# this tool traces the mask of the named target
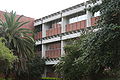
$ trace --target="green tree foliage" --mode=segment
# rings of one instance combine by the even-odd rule
[[[13,11],[9,13],[5,12],[4,15],[5,21],[4,21],[0,19],[0,23],[1,27],[0,31],[0,35],[6,39],[7,40],[6,45],[7,46],[12,50],[13,50],[13,53],[19,57],[17,58],[21,58],[23,57],[27,59],[35,52],[33,52],[34,46],[34,40],[32,35],[32,33],[33,35],[32,30],[25,28],[21,28],[21,27],[29,22],[30,21],[26,22],[20,22],[20,19],[24,16],[21,16],[17,18],[16,13],[14,13]],[[30,33],[31,35],[31,36],[29,35]]]
[[[17,57],[13,55],[13,53],[10,49],[6,47],[4,42],[1,42],[5,39],[1,38],[0,39],[0,60],[3,61],[1,60],[6,60],[10,63],[14,63],[13,62]]]
[[[76,65],[76,62],[79,57],[82,59],[83,59],[83,55],[82,57],[83,53],[83,51],[81,45],[82,47],[82,42],[80,42],[85,40],[84,37],[86,36],[83,35],[79,41],[77,40],[72,41],[74,40],[69,40],[71,41],[69,42],[73,44],[66,45],[64,48],[65,52],[66,55],[60,59],[60,61],[56,66],[56,72],[64,78],[62,79],[69,80],[79,80],[79,79],[84,77],[85,73],[84,73],[86,69],[87,65],[86,65],[82,62],[78,63],[81,65]]]
[[[44,74],[45,63],[44,59],[41,59],[41,57],[37,56],[36,57],[32,59],[32,60],[28,62],[29,70],[29,74],[30,80],[40,80],[42,76],[43,72]]]
[[[10,68],[11,70],[12,66],[12,65],[17,58],[18,57],[14,56],[11,50],[4,45],[6,44],[2,41],[5,39],[1,38],[0,39],[0,64],[3,64],[1,65],[0,66],[0,72],[2,75],[3,73],[6,79],[7,77],[7,75]]]
[[[26,62],[32,58],[33,56],[34,58],[34,47],[35,43],[32,35],[33,34],[32,30],[24,28],[21,28],[21,27],[29,22],[30,21],[26,22],[20,22],[20,20],[22,17],[23,16],[18,17],[16,16],[16,12],[15,14],[13,11],[9,13],[5,12],[4,15],[5,20],[0,19],[0,37],[4,37],[6,40],[5,44],[13,53],[13,54],[17,56],[18,58],[14,64],[14,73],[16,74],[16,78],[18,78],[18,80],[21,72],[22,71],[23,71],[27,69]]]
[[[96,5],[96,6],[89,9],[91,11],[94,13],[98,11],[100,11],[101,15],[97,25],[96,28],[99,28],[99,30],[95,32],[90,32],[86,34],[84,38],[83,37],[81,38],[80,36],[80,40],[74,42],[76,43],[65,47],[66,55],[65,57],[61,58],[60,62],[58,63],[56,67],[58,69],[55,71],[59,71],[61,72],[60,74],[64,76],[62,77],[66,80],[74,80],[78,79],[78,80],[90,78],[88,79],[93,80],[108,80],[108,78],[110,78],[110,80],[116,79],[114,80],[119,80],[118,78],[120,75],[120,53],[120,4],[120,0],[102,0],[102,2],[100,5]],[[80,45],[78,46],[76,48],[76,45]],[[94,1],[96,0],[92,0],[90,1]],[[82,43],[77,43],[80,42]],[[82,76],[84,77],[79,77]]]
[[[36,56],[35,57],[28,61],[27,61],[26,65],[27,64],[28,69],[23,71],[21,71],[21,75],[19,76],[20,78],[20,80],[40,80],[44,71],[45,63],[43,59],[40,58],[42,57]]]

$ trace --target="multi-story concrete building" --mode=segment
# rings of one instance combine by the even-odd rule
[[[92,1],[88,1],[83,3],[82,3],[68,8],[57,12],[41,18],[34,21],[34,26],[36,30],[36,34],[35,36],[37,52],[40,55],[44,58],[46,59],[46,67],[44,76],[51,77],[55,77],[54,72],[54,70],[53,65],[58,63],[59,61],[59,57],[63,56],[65,55],[63,47],[67,44],[67,40],[70,39],[76,38],[80,36],[82,32],[86,29],[88,29],[92,26],[94,26],[97,19],[98,19],[99,13],[100,12],[95,13],[93,16],[91,12],[87,10],[89,7],[90,6],[95,6],[90,2]],[[95,4],[99,4],[101,2],[98,0],[98,3]]]

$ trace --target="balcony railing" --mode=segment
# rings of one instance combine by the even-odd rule
[[[46,58],[57,58],[61,56],[61,49],[54,49],[52,50],[47,50],[45,54]]]
[[[66,32],[74,31],[82,29],[86,27],[86,20],[83,20],[81,21],[69,24],[66,25]],[[54,24],[52,28],[47,30],[46,31],[46,37],[56,35],[61,33],[61,24]],[[98,21],[99,17],[94,17],[92,18],[91,19],[91,26],[95,26],[97,21]],[[38,32],[35,36],[35,40],[41,39],[42,37],[42,32]]]
[[[95,26],[97,21],[98,21],[99,17],[98,15],[97,17],[95,17],[91,18],[91,26]]]
[[[42,37],[42,32],[37,32],[37,34],[35,36],[35,40],[41,39]]]
[[[53,43],[48,45],[49,49],[60,49],[61,47],[60,41],[59,43]]]
[[[77,30],[82,29],[86,27],[86,20],[82,20],[84,21],[81,21],[69,24],[66,25],[66,32],[74,31]]]
[[[56,24],[56,26],[53,26],[53,28],[46,30],[46,37],[56,35],[61,33],[61,25],[60,24]]]

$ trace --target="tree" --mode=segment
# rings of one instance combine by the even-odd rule
[[[57,66],[58,71],[61,71],[61,74],[65,74],[66,75],[62,76],[68,80],[75,80],[75,78],[72,78],[72,77],[75,73],[75,77],[80,77],[77,79],[83,79],[79,76],[81,76],[81,71],[83,76],[87,77],[92,80],[108,80],[110,77],[110,80],[119,80],[120,66],[120,45],[120,22],[119,24],[120,18],[120,0],[102,0],[102,3],[99,5],[94,6],[96,7],[91,7],[89,10],[94,13],[98,11],[100,11],[101,16],[100,14],[99,20],[95,28],[99,28],[99,30],[95,32],[89,32],[87,35],[85,34],[86,37],[78,44],[79,46],[77,50],[75,48],[74,50],[76,44],[72,44],[73,48],[72,48],[65,53],[69,53],[61,60],[60,61]],[[72,61],[70,60],[71,57],[69,55],[73,56]],[[94,2],[95,4],[96,0],[90,0]],[[82,67],[86,68],[83,71]],[[78,54],[78,56],[75,56],[73,55]],[[73,68],[71,71],[68,69],[72,69]],[[69,61],[69,60],[71,61],[71,64]],[[75,51],[80,50],[77,52]],[[74,70],[75,67],[76,70]],[[66,70],[68,70],[70,71],[66,71]],[[65,58],[70,58],[68,59]],[[83,66],[85,65],[86,67]],[[71,75],[71,78],[68,77],[70,77]],[[69,47],[67,48],[69,49]],[[85,79],[87,80],[87,78]],[[67,75],[68,74],[70,75]]]
[[[18,58],[14,64],[15,64],[14,66],[14,70],[16,73],[17,78],[19,79],[20,72],[25,70],[27,69],[26,65],[26,61],[30,60],[33,56],[34,58],[34,43],[35,43],[32,35],[33,33],[31,32],[33,31],[26,28],[21,28],[21,26],[22,26],[28,23],[29,22],[20,22],[20,20],[22,17],[23,16],[18,17],[15,15],[17,14],[13,12],[13,11],[9,13],[5,12],[4,15],[5,21],[4,21],[0,19],[0,23],[1,27],[0,28],[0,36],[5,38],[6,39],[6,43],[5,44],[13,53],[13,54],[17,56]]]
[[[35,57],[28,61],[27,61],[26,65],[27,64],[28,69],[23,71],[21,71],[21,75],[19,76],[20,78],[20,80],[40,80],[44,71],[45,63],[43,59],[40,58],[42,57],[36,56]]]
[[[66,55],[60,59],[60,62],[56,65],[56,69],[55,71],[64,78],[62,79],[64,80],[77,80],[75,79],[80,80],[84,79],[86,80],[88,75],[87,74],[88,63],[87,65],[84,60],[86,56],[84,53],[84,45],[87,41],[88,37],[89,37],[93,34],[82,34],[80,38],[76,40],[70,40],[70,44],[71,42],[72,44],[67,45],[64,47],[65,53]],[[78,62],[79,60],[79,64]]]
[[[10,68],[11,70],[12,66],[12,65],[17,58],[18,57],[14,56],[11,50],[4,45],[6,44],[2,41],[5,39],[1,38],[0,39],[0,64],[3,64],[1,65],[0,66],[0,72],[5,75],[5,79],[7,80],[8,76],[8,72]]]
[[[45,62],[43,58],[42,60],[40,56],[36,55],[32,60],[27,63],[27,64],[29,68],[29,76],[30,78],[28,79],[33,80],[40,80],[42,76],[43,72],[44,74]]]

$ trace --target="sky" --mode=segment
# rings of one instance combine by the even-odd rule
[[[48,15],[62,10],[70,7],[81,3],[86,1],[88,0],[1,0],[0,9],[1,11],[5,11],[9,12],[13,10],[14,12],[15,10],[17,14],[22,15],[33,18],[38,19],[40,18]]]

